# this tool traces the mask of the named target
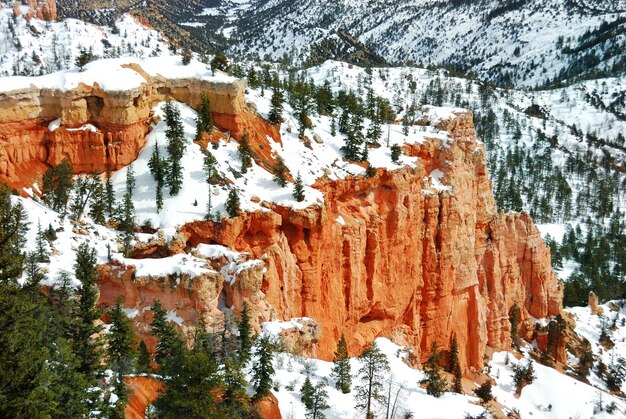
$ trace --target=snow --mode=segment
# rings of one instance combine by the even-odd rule
[[[61,125],[61,120],[62,119],[58,118],[49,123],[48,128],[49,131],[53,132],[57,130]]]
[[[0,76],[23,76],[41,75],[64,69],[76,69],[75,61],[83,49],[91,48],[94,55],[101,58],[162,56],[171,54],[166,41],[158,32],[139,23],[131,15],[124,15],[114,23],[115,29],[98,26],[75,19],[53,22],[45,22],[34,18],[27,21],[24,15],[14,18],[10,7],[0,10]],[[25,84],[26,80],[15,78],[11,81],[16,84],[15,88],[26,88]],[[0,91],[11,90],[11,83],[7,85],[3,81],[0,85]],[[131,73],[119,72],[120,77],[133,77]],[[49,80],[47,84],[56,85],[61,81]]]
[[[519,360],[513,355],[509,354],[509,364],[505,366],[506,352],[496,352],[489,364],[491,376],[495,378],[497,385],[492,388],[492,392],[497,401],[504,405],[509,409],[515,409],[519,411],[522,419],[536,417],[560,419],[565,418],[589,418],[612,417],[607,414],[594,415],[594,405],[599,395],[598,389],[559,372],[552,368],[533,362],[536,378],[533,383],[524,387],[519,398],[515,398],[515,385],[513,381],[513,366],[521,362],[525,366],[528,362],[527,356]],[[619,410],[626,409],[626,404],[622,399],[606,394],[602,394],[604,404],[615,402]]]
[[[363,417],[355,408],[355,387],[359,382],[357,375],[359,364],[357,357],[350,360],[352,379],[352,393],[345,394],[334,388],[334,383],[330,377],[333,363],[312,359],[304,359],[285,353],[277,354],[274,364],[276,371],[275,380],[280,386],[280,391],[272,391],[278,400],[282,416],[286,418],[305,418],[305,409],[300,399],[300,389],[306,376],[304,364],[309,363],[314,366],[308,370],[313,371],[309,376],[314,386],[324,378],[330,382],[326,389],[329,395],[328,402],[330,408],[323,412],[328,419],[342,419]],[[464,418],[466,414],[479,415],[486,410],[475,403],[479,400],[475,397],[446,392],[441,398],[430,397],[418,383],[426,376],[420,371],[409,367],[405,362],[406,354],[403,348],[384,338],[378,338],[375,342],[388,359],[390,366],[390,375],[386,377],[384,384],[386,390],[389,384],[389,379],[393,379],[393,389],[394,393],[401,384],[403,388],[401,400],[402,408],[411,413],[417,418]],[[384,408],[374,401],[374,410],[384,417]],[[271,327],[280,330],[281,323],[273,323]],[[291,385],[295,386],[292,391],[285,388]]]

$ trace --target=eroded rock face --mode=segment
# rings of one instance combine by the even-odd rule
[[[96,84],[89,86],[82,84],[69,92],[56,89],[40,89],[33,87],[0,94],[0,180],[15,188],[30,186],[47,168],[68,159],[78,173],[104,172],[107,168],[117,170],[133,162],[143,146],[152,121],[151,111],[157,103],[167,100],[175,100],[196,108],[200,105],[204,96],[209,96],[215,125],[239,140],[246,130],[254,149],[260,157],[260,163],[267,166],[274,163],[271,156],[267,136],[279,140],[278,128],[263,120],[245,104],[245,85],[241,80],[230,83],[204,81],[193,79],[167,79],[161,76],[153,77],[144,72],[137,64],[125,65],[144,77],[145,82],[138,88],[121,91],[105,91]],[[59,119],[60,128],[54,129],[49,123]],[[95,126],[95,130],[83,129],[87,124]]]
[[[508,349],[511,345],[509,311],[516,302],[521,307],[520,324],[532,317],[540,318],[561,313],[562,291],[551,268],[549,252],[528,214],[497,214],[486,169],[484,147],[474,139],[472,116],[468,113],[440,127],[449,131],[454,140],[445,145],[435,139],[405,150],[421,158],[417,168],[405,168],[393,172],[381,171],[373,178],[358,177],[317,184],[325,193],[325,205],[298,211],[276,206],[270,212],[249,214],[222,221],[221,225],[203,222],[188,224],[181,229],[190,247],[202,243],[218,243],[264,260],[266,269],[261,290],[281,318],[310,317],[320,323],[322,332],[317,351],[318,357],[330,359],[340,334],[345,333],[351,354],[357,354],[379,336],[391,336],[397,341],[414,347],[423,362],[427,357],[432,341],[448,351],[452,334],[457,334],[463,368],[482,367],[486,348]],[[428,176],[436,167],[444,172],[443,183],[452,187],[452,191],[438,191],[430,187]]]

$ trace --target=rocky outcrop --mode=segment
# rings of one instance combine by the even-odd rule
[[[588,306],[590,309],[592,315],[599,315],[604,313],[604,312],[603,308],[599,305],[599,299],[596,294],[592,291],[589,293],[588,300]]]
[[[379,336],[392,336],[396,342],[413,346],[423,362],[427,357],[432,342],[448,351],[452,334],[456,334],[459,343],[461,362],[465,369],[482,367],[486,348],[508,349],[511,345],[509,311],[516,302],[521,308],[520,321],[522,327],[530,317],[541,318],[561,313],[562,292],[551,268],[549,251],[528,214],[498,214],[486,170],[484,147],[475,140],[471,114],[467,113],[440,125],[454,140],[445,143],[435,139],[406,148],[410,154],[420,158],[416,167],[389,172],[380,170],[374,178],[359,177],[318,183],[317,187],[325,192],[325,205],[296,211],[274,205],[269,212],[249,214],[222,221],[220,225],[204,222],[191,223],[181,229],[190,247],[202,243],[218,243],[264,260],[266,269],[262,281],[262,292],[281,318],[310,317],[321,323],[322,332],[316,355],[329,360],[341,333],[345,333],[351,354],[356,354]],[[448,188],[435,188],[429,175],[436,168],[445,174],[441,180]]]
[[[133,376],[125,378],[125,381],[130,391],[129,399],[125,411],[125,419],[144,419],[147,406],[154,402],[164,387],[161,382],[153,378],[141,376]]]
[[[65,158],[71,162],[77,173],[102,172],[108,168],[116,170],[133,162],[143,146],[152,121],[151,111],[157,103],[167,100],[175,100],[197,108],[205,95],[209,97],[216,126],[238,139],[247,131],[262,164],[268,165],[273,163],[267,136],[279,139],[278,129],[265,121],[245,104],[245,84],[241,80],[230,83],[193,79],[168,79],[161,76],[149,76],[137,63],[124,66],[143,76],[145,82],[136,88],[119,91],[106,91],[96,83],[91,86],[80,84],[75,88],[68,91],[55,88],[40,88],[32,87],[0,93],[0,180],[16,188],[30,185],[46,168],[57,164]],[[61,127],[55,129],[49,124],[58,119]],[[89,124],[96,129],[84,129]]]

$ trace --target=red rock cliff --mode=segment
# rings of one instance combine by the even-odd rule
[[[126,65],[146,80],[138,88],[121,91],[104,91],[96,82],[92,87],[81,83],[77,88],[67,91],[49,88],[40,89],[33,87],[0,93],[0,180],[15,188],[30,186],[48,167],[56,165],[66,158],[71,162],[77,173],[103,172],[108,168],[116,170],[133,162],[144,145],[146,136],[150,129],[151,111],[157,103],[167,100],[175,100],[197,108],[206,94],[210,99],[215,125],[238,139],[246,130],[256,146],[255,150],[263,159],[260,163],[272,163],[267,144],[267,135],[279,139],[277,128],[264,121],[245,105],[245,84],[239,80],[231,83],[204,81],[193,79],[169,79],[159,76],[153,77],[144,72],[138,64]],[[52,132],[49,128],[49,123],[59,118],[62,126]],[[87,124],[95,125],[96,131],[74,130]]]
[[[274,205],[269,212],[246,214],[217,224],[202,222],[187,224],[180,231],[188,248],[202,243],[219,243],[263,261],[266,270],[256,270],[243,285],[222,287],[228,304],[240,308],[242,299],[249,299],[259,321],[307,316],[314,319],[321,325],[321,333],[311,340],[314,356],[330,359],[341,332],[346,334],[351,354],[356,354],[379,336],[388,336],[398,343],[413,346],[422,361],[426,360],[432,341],[447,351],[453,334],[458,338],[462,365],[465,369],[482,367],[487,348],[506,349],[511,345],[509,311],[517,303],[521,308],[521,330],[530,317],[541,318],[561,312],[562,293],[552,270],[549,252],[528,214],[497,214],[486,169],[484,146],[475,140],[471,114],[467,113],[440,125],[454,139],[445,143],[436,139],[406,147],[406,152],[419,158],[417,167],[388,172],[381,169],[374,178],[356,177],[316,185],[326,194],[324,205],[296,211]],[[210,304],[198,303],[191,312],[215,313],[218,298],[212,298]],[[451,188],[432,188],[430,175],[435,168],[445,173],[440,181]],[[190,301],[201,301],[192,295],[197,284],[187,288]],[[163,288],[160,298],[167,300],[174,291]],[[148,298],[138,305],[149,306]],[[107,293],[113,302],[116,293]]]

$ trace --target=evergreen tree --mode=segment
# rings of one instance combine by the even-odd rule
[[[160,418],[207,418],[220,417],[217,396],[223,392],[223,382],[219,370],[219,366],[211,347],[206,342],[205,331],[199,326],[194,341],[194,347],[189,351],[184,344],[179,348],[180,352],[176,364],[170,368],[168,376],[164,383],[165,391],[157,400],[154,405]]]
[[[490,382],[491,381],[486,381],[477,389],[475,391],[476,396],[480,398],[484,403],[486,403],[493,399],[492,390],[492,386]]]
[[[78,288],[78,302],[74,341],[75,352],[79,360],[78,371],[84,374],[92,380],[99,376],[101,371],[100,361],[101,353],[101,341],[95,337],[103,328],[95,323],[100,318],[101,310],[96,307],[98,297],[97,278],[97,262],[95,249],[90,248],[88,244],[82,243],[76,252],[75,275],[80,284]]]
[[[151,325],[151,333],[158,341],[155,354],[155,360],[158,366],[158,371],[160,375],[169,376],[175,374],[176,369],[182,364],[182,357],[184,357],[185,344],[183,340],[167,319],[167,312],[162,306],[159,300],[155,300],[150,307],[153,314],[153,319]]]
[[[162,210],[163,206],[163,187],[165,186],[167,166],[167,162],[161,156],[158,142],[157,142],[154,149],[151,157],[148,163],[148,166],[156,182],[156,208],[158,213]]]
[[[116,416],[123,417],[124,410],[128,400],[130,392],[124,382],[124,377],[133,371],[136,357],[134,348],[135,340],[131,323],[123,309],[121,297],[120,297],[111,311],[110,316],[110,328],[108,338],[108,365],[115,374],[113,378],[115,393],[118,397],[115,407]]]
[[[119,212],[119,230],[123,232],[123,243],[124,253],[127,254],[130,249],[130,244],[134,236],[135,218],[135,210],[132,196],[135,185],[134,173],[132,164],[127,167],[126,188],[123,198],[121,210]]]
[[[239,418],[243,419],[249,417],[248,401],[248,396],[246,390],[248,384],[246,380],[239,361],[232,356],[226,356],[223,360],[223,373],[225,389],[220,407],[221,412],[228,418]]]
[[[393,163],[397,164],[399,163],[399,159],[402,153],[402,149],[399,145],[395,144],[391,146],[391,158]]]
[[[0,251],[0,283],[7,283],[16,284],[17,280],[21,275],[25,259],[25,255],[23,251],[25,242],[25,236],[27,229],[27,216],[21,203],[12,204],[11,199],[11,193],[6,185],[0,183]]]
[[[350,363],[346,340],[343,332],[337,344],[337,348],[334,354],[333,361],[333,366],[331,376],[335,381],[335,388],[341,391],[345,394],[349,393],[351,390],[351,374]]]
[[[91,47],[89,49],[81,48],[80,52],[78,56],[75,61],[75,65],[81,70],[79,71],[83,71],[85,66],[89,63],[97,59],[97,56],[94,55],[93,50]]]
[[[229,65],[228,60],[223,54],[216,54],[210,62],[210,66],[214,74],[215,70],[218,70],[222,71],[227,73]]]
[[[383,385],[383,380],[389,371],[389,365],[386,356],[380,351],[375,342],[372,346],[364,350],[359,359],[361,366],[358,372],[358,376],[360,383],[356,388],[356,409],[360,411],[364,411],[367,419],[373,418],[374,414],[372,404],[372,399],[383,403],[385,400]]]
[[[101,185],[100,179],[98,175],[94,173],[90,176],[86,177],[79,177],[75,184],[75,189],[74,199],[71,208],[73,219],[80,220],[89,201],[93,200],[93,195],[96,190],[98,185]]]
[[[192,57],[192,54],[190,49],[189,48],[185,48],[183,49],[182,58],[182,64],[185,66],[189,65],[191,61]]]
[[[534,381],[535,377],[534,372],[533,361],[529,360],[527,365],[525,366],[520,362],[513,367],[513,381],[516,387],[516,392],[519,393],[525,384],[530,384]]]
[[[300,390],[300,398],[306,409],[308,412],[312,408],[313,402],[313,398],[315,390],[312,384],[308,375],[307,375],[303,384]]]
[[[100,181],[95,186],[92,196],[90,206],[89,215],[95,223],[103,225],[106,223],[105,215],[107,203],[106,199],[105,188]]]
[[[253,368],[252,383],[256,390],[255,397],[258,400],[266,396],[270,391],[272,387],[272,382],[274,373],[274,369],[272,364],[273,356],[273,348],[268,336],[262,336],[257,341],[255,353],[257,360]]]
[[[248,168],[252,162],[252,150],[250,146],[248,135],[247,131],[244,131],[238,147],[238,152],[240,156],[241,160],[241,172],[246,173]]]
[[[238,325],[239,355],[239,361],[242,366],[245,366],[250,359],[252,346],[253,346],[252,329],[250,322],[248,303],[244,301]]]
[[[304,192],[304,187],[302,179],[300,174],[298,174],[294,187],[293,196],[296,201],[300,202],[304,201],[305,197]]]
[[[109,170],[107,170],[106,180],[105,191],[106,212],[109,217],[115,217],[116,202],[115,198],[115,194],[111,178],[111,174]]]
[[[274,180],[279,186],[284,187],[287,185],[287,177],[288,169],[282,157],[278,156],[276,159],[276,163],[273,168]]]
[[[311,402],[306,414],[307,419],[321,419],[326,418],[321,411],[330,408],[328,404],[328,393],[325,388],[327,384],[325,379],[319,382],[314,388],[311,397]]]
[[[46,263],[50,262],[48,247],[46,241],[45,234],[41,228],[40,222],[38,222],[37,232],[36,237],[36,256],[35,261],[38,263]]]
[[[139,344],[138,348],[137,365],[137,373],[144,374],[148,374],[152,372],[151,363],[151,356],[146,344],[143,340]]]
[[[49,169],[44,173],[42,181],[42,194],[44,201],[51,206],[53,210],[59,212],[64,215],[66,211],[69,198],[71,191],[74,186],[73,175],[73,169],[69,161],[64,160],[58,165]]]
[[[457,393],[462,394],[462,373],[459,361],[458,352],[458,345],[456,335],[453,335],[450,352],[448,367],[448,372],[452,373],[454,377],[453,387],[453,391]]]
[[[210,108],[210,101],[208,96],[204,96],[197,116],[196,123],[196,139],[199,139],[203,133],[209,133],[209,135],[212,130],[213,126],[212,116]]]
[[[240,211],[240,200],[238,192],[235,188],[231,188],[226,202],[226,210],[230,217],[235,217],[239,215]]]
[[[182,169],[181,161],[186,148],[184,132],[179,109],[170,102],[166,102],[163,109],[165,117],[165,121],[167,125],[166,136],[168,140],[167,149],[169,156],[168,163],[167,182],[169,186],[171,196],[176,196],[180,191],[183,181]]]
[[[431,348],[431,354],[428,361],[428,366],[426,370],[426,373],[428,377],[427,392],[428,394],[438,398],[447,391],[447,385],[445,379],[441,375],[439,364],[439,360],[440,354],[434,341]]]
[[[271,100],[271,108],[268,117],[269,122],[273,124],[279,124],[284,121],[282,117],[283,107],[283,103],[284,97],[278,86],[273,87],[273,92]]]

